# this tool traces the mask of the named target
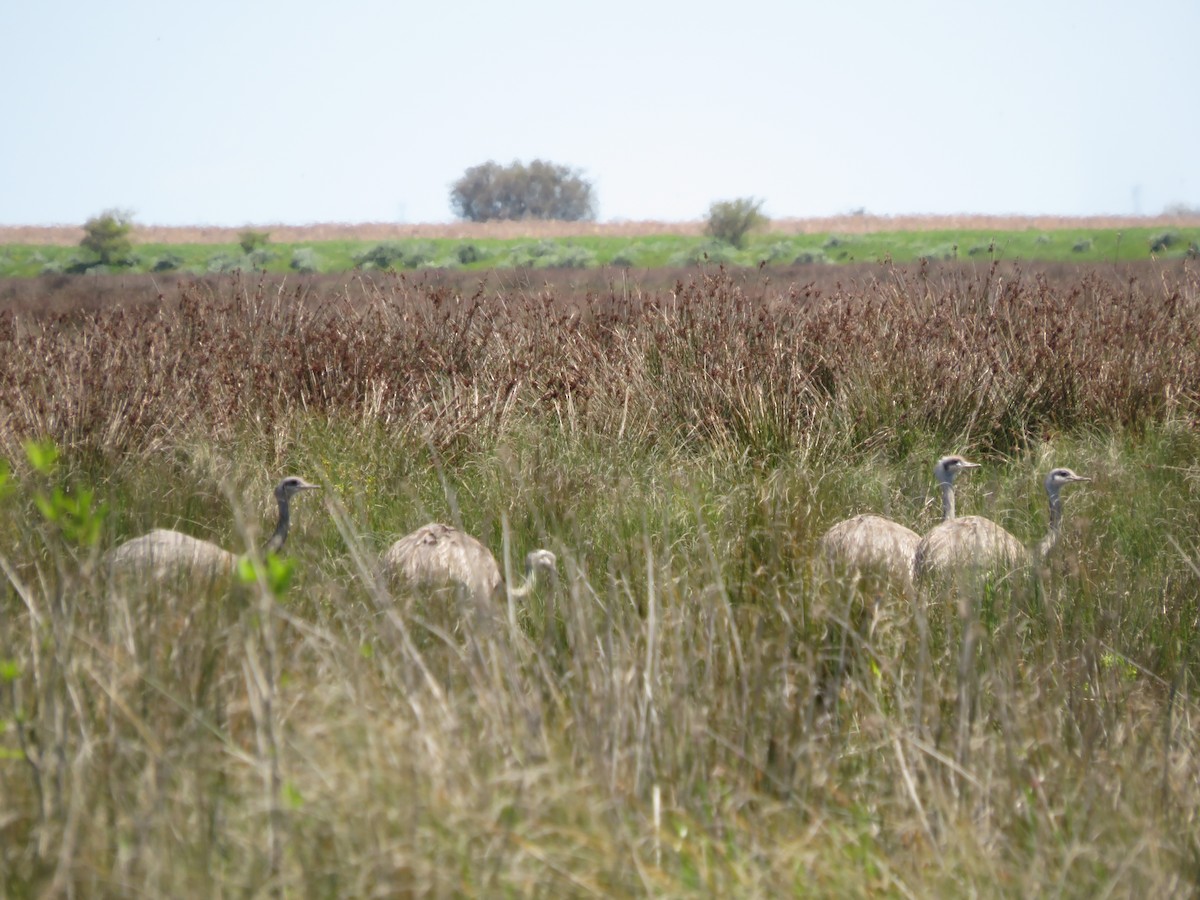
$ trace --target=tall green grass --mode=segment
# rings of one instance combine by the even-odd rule
[[[592,303],[537,293],[475,298],[386,281],[326,297],[279,296],[242,281],[185,290],[164,306],[5,322],[0,442],[15,471],[0,505],[0,723],[0,880],[6,894],[603,895],[953,894],[1186,895],[1200,879],[1195,681],[1200,545],[1196,343],[1185,332],[1200,295],[1187,268],[1141,277],[1034,278],[1001,269],[940,280],[895,270],[817,297],[798,289],[754,297],[721,275],[653,295]],[[1063,541],[1042,570],[912,598],[843,583],[821,566],[815,540],[828,525],[857,511],[883,512],[923,532],[936,520],[932,461],[950,450],[976,455],[986,468],[959,480],[959,511],[989,515],[1030,543],[1047,527],[1041,475],[1055,464],[1095,477],[1068,497]],[[521,609],[517,624],[463,615],[450,597],[411,592],[381,579],[377,554],[399,535],[433,518],[458,523],[501,554],[547,545],[561,559],[561,586]],[[176,527],[239,551],[256,546],[272,513],[270,486],[285,471],[322,482],[326,491],[297,500],[287,554],[295,566],[292,585],[111,582],[99,560],[106,546],[155,526]],[[35,498],[76,497],[89,486],[109,510],[96,543]],[[62,449],[57,467],[39,470],[25,458],[24,440],[50,435]],[[864,613],[878,603],[883,616],[871,632]]]

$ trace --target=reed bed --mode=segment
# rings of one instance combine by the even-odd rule
[[[4,316],[0,321],[0,454],[12,463],[0,500],[0,882],[6,895],[586,896],[945,895],[1186,896],[1200,883],[1196,628],[1200,579],[1199,272],[1186,262],[1121,268],[881,267],[792,282],[718,270],[654,289],[621,282],[581,289],[412,279],[179,281],[155,297]],[[814,547],[833,520],[871,509],[926,531],[934,520],[930,466],[952,450],[986,463],[961,487],[960,509],[988,514],[1031,541],[1046,527],[1039,475],[1064,463],[1096,480],[1069,498],[1064,542],[1038,570],[911,597],[826,570]],[[454,599],[387,583],[377,559],[390,540],[434,517],[464,526],[503,556],[546,545],[560,556],[560,585],[518,610],[517,620],[466,614]],[[296,502],[287,576],[132,584],[108,577],[102,551],[153,526],[175,527],[252,555],[270,511],[269,487],[286,471],[321,481],[326,490]]]

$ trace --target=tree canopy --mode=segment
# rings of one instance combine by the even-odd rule
[[[542,160],[535,160],[526,165],[517,160],[505,167],[491,161],[469,168],[451,188],[450,197],[452,209],[459,217],[472,221],[532,219],[550,219],[575,221],[595,218],[595,203],[592,186],[576,169]]]

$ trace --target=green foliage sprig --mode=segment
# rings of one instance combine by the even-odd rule
[[[94,490],[87,487],[78,487],[69,491],[60,485],[55,485],[47,491],[39,488],[33,494],[34,503],[45,521],[57,527],[68,542],[82,548],[94,547],[98,544],[108,509],[107,503],[97,501]],[[24,446],[27,459],[35,471],[46,479],[52,479],[56,474],[59,462],[59,451],[52,441],[27,441]],[[7,473],[5,479],[0,480],[0,490],[7,479]]]

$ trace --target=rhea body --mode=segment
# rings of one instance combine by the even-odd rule
[[[923,580],[968,568],[1013,570],[1031,561],[1031,551],[1018,539],[1002,527],[986,518],[978,516],[968,516],[941,523],[922,539],[915,554],[913,566],[916,579]],[[1033,561],[1040,561],[1055,545],[1060,538],[1063,504],[1061,489],[1068,484],[1091,481],[1088,477],[1078,475],[1069,468],[1053,468],[1046,476],[1043,483],[1048,497],[1050,511],[1048,532],[1033,549]]]
[[[461,586],[477,603],[486,604],[504,596],[504,582],[501,570],[491,551],[475,537],[455,527],[439,523],[430,523],[397,540],[383,555],[383,564],[388,573],[415,587]],[[537,549],[525,556],[525,578],[523,584],[510,588],[507,594],[514,599],[524,598],[539,585],[552,584],[556,578],[557,564],[555,555],[549,550]]]
[[[145,574],[159,580],[184,572],[213,576],[235,571],[238,556],[213,543],[169,529],[156,529],[119,545],[105,554],[105,561],[112,573],[120,575]],[[284,546],[290,527],[290,501],[297,493],[319,488],[296,476],[288,476],[276,486],[274,493],[278,506],[278,521],[264,548],[264,552],[278,552]]]
[[[835,524],[820,539],[821,550],[831,563],[848,571],[882,569],[895,584],[911,585],[914,558],[922,538],[917,532],[885,517],[871,514],[861,514]],[[962,472],[980,466],[957,455],[949,455],[938,460],[934,467],[934,476],[941,490],[944,522],[955,518],[954,479]]]

